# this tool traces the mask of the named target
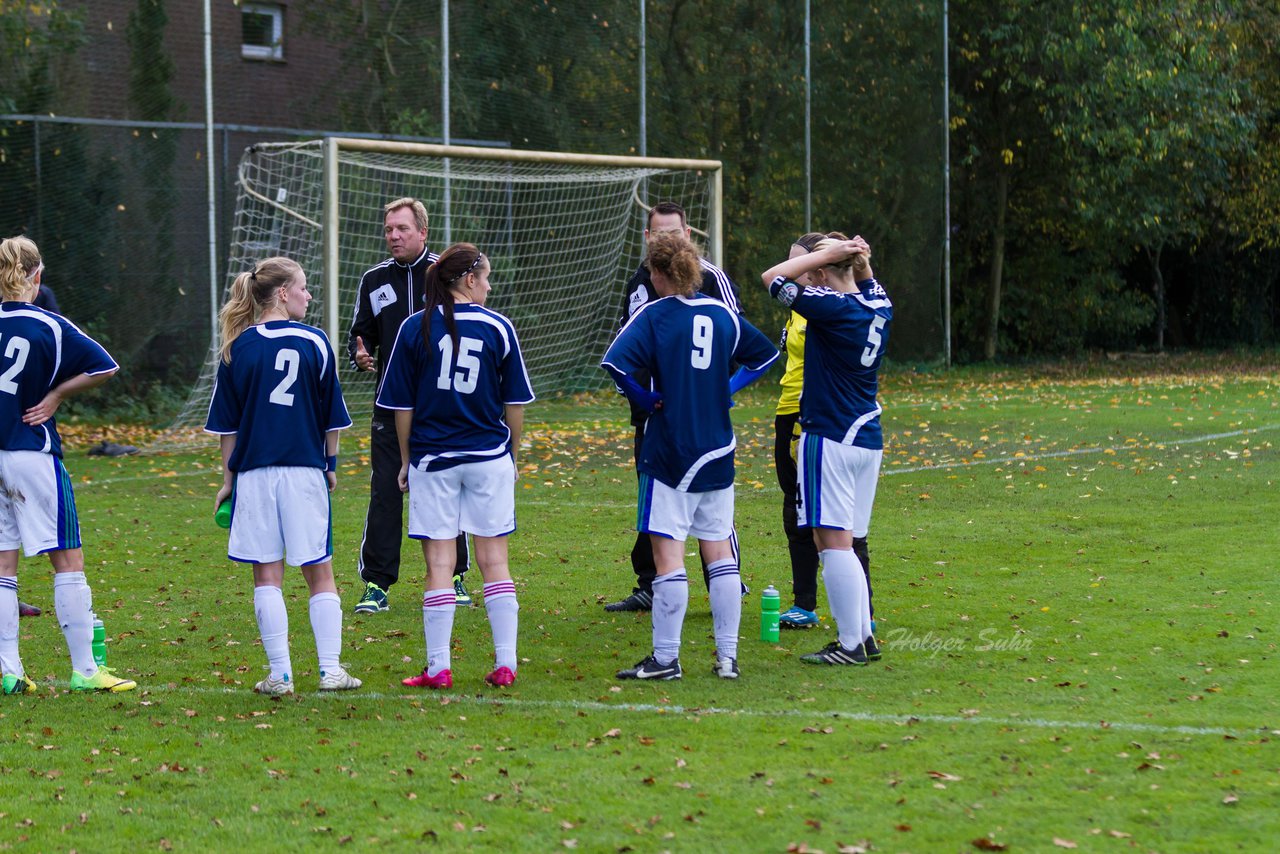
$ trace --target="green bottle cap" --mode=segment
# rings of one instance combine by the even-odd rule
[[[215,514],[215,521],[218,526],[224,529],[229,529],[231,522],[231,501],[229,497],[223,501],[219,506]]]

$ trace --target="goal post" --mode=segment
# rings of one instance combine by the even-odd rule
[[[625,283],[643,255],[642,231],[648,207],[661,201],[676,201],[686,209],[695,237],[711,260],[723,263],[722,166],[720,161],[548,152],[330,137],[309,142],[257,144],[245,150],[238,166],[236,206],[226,284],[265,256],[284,255],[298,261],[306,274],[314,297],[305,322],[325,329],[336,351],[347,405],[356,421],[371,415],[375,390],[372,375],[349,369],[345,348],[361,275],[388,257],[382,231],[384,204],[406,195],[423,201],[429,213],[428,248],[438,252],[445,248],[441,235],[476,244],[492,262],[490,306],[513,319],[537,395],[589,390],[606,386],[597,364],[613,335],[623,304]],[[162,446],[198,441],[194,432],[203,424],[216,374],[219,340],[213,340],[201,375]]]

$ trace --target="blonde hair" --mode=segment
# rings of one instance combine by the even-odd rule
[[[403,197],[387,203],[384,207],[384,217],[396,210],[407,207],[411,209],[413,213],[416,227],[420,230],[427,230],[429,221],[427,212],[423,203],[412,197]]]
[[[41,255],[36,244],[28,238],[21,235],[0,241],[0,295],[6,301],[21,300],[31,286],[35,275],[42,265]]]
[[[702,279],[701,267],[698,250],[688,239],[681,235],[659,234],[651,237],[648,246],[648,265],[651,271],[659,271],[669,279],[675,288],[677,294],[684,296],[693,296],[699,289]]]
[[[243,331],[255,323],[264,311],[273,306],[278,298],[276,292],[280,288],[285,287],[302,271],[300,265],[288,258],[276,256],[259,262],[254,270],[240,274],[231,286],[229,297],[219,313],[219,321],[222,340],[220,354],[222,360],[229,365],[232,344]]]
[[[868,268],[868,261],[866,256],[862,254],[855,254],[843,260],[829,266],[842,271],[862,272]],[[816,252],[836,244],[850,240],[844,233],[833,231],[826,235],[826,238],[818,241],[811,251]]]

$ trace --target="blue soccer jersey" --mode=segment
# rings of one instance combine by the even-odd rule
[[[762,370],[778,358],[778,352],[768,337],[719,301],[705,297],[671,296],[646,304],[630,318],[606,353],[601,366],[630,375],[648,371],[664,403],[647,421],[638,470],[675,489],[686,492],[707,492],[733,485],[735,440],[729,415],[729,380],[733,362],[754,370]]]
[[[337,376],[334,351],[322,330],[297,322],[280,320],[249,327],[232,342],[230,363],[220,361],[205,430],[218,435],[236,434],[236,443],[228,467],[237,473],[269,466],[326,467],[325,432],[352,426]]]
[[[427,316],[422,310],[409,316],[399,329],[377,398],[377,405],[392,410],[411,410],[414,414],[409,442],[412,464],[425,471],[439,471],[462,463],[486,461],[510,453],[510,431],[504,419],[504,405],[523,405],[535,400],[513,324],[504,316],[477,304],[461,303],[453,306],[458,336],[457,347],[446,329],[443,310],[437,306],[430,314],[430,346],[424,346],[423,323]]]
[[[882,410],[877,401],[878,371],[888,339],[893,307],[884,289],[874,279],[858,282],[859,293],[846,293],[823,287],[804,286],[778,276],[770,285],[771,295],[808,320],[804,350],[803,388],[800,400],[800,422],[805,431],[845,444],[876,450],[884,448],[879,416]]]
[[[97,375],[114,371],[119,367],[104,349],[65,318],[23,302],[4,302],[0,307],[0,450],[33,450],[62,457],[61,441],[54,417],[37,427],[22,423],[23,412],[39,403],[50,390],[69,379],[82,374]]]

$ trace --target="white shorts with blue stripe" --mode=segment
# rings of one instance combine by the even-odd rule
[[[70,478],[60,458],[39,451],[19,450],[15,451],[0,451],[0,550],[11,551],[22,547],[27,557],[52,551],[79,548],[81,543],[77,512]]]

